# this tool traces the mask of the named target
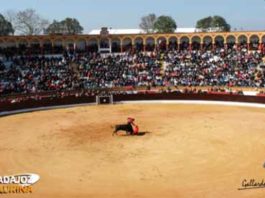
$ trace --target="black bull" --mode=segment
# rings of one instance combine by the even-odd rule
[[[127,123],[129,124],[119,125],[115,125],[115,129],[113,133],[114,134],[112,135],[117,134],[118,131],[124,131],[128,134],[132,135],[133,133],[133,129],[131,125],[132,124]]]

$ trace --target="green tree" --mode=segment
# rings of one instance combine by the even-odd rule
[[[78,20],[74,18],[67,18],[64,20],[59,22],[59,21],[54,20],[52,24],[51,23],[45,31],[46,34],[61,34],[68,35],[81,34],[83,32],[83,28],[80,24]]]
[[[209,31],[226,32],[230,31],[231,29],[231,27],[226,21],[223,17],[219,16],[212,16],[214,17],[209,16],[209,17],[204,18],[197,21],[196,28],[200,29],[204,32]]]
[[[197,20],[196,28],[200,29],[204,32],[205,32],[211,27],[212,17],[210,16],[199,20],[198,22]]]
[[[223,17],[219,16],[215,16],[213,17],[212,18],[212,22],[211,26],[214,28],[220,29],[219,30],[219,31],[223,31],[227,32],[230,31],[231,27],[226,21]]]
[[[159,17],[158,17],[154,24],[154,30],[155,28],[156,32],[161,33],[172,33],[176,30],[177,26],[176,23],[172,17],[168,16],[161,16]]]
[[[5,19],[5,18],[1,13],[0,15],[0,36],[8,36],[6,35],[14,34],[14,30],[11,23]]]
[[[150,14],[146,16],[143,16],[141,19],[140,28],[146,32],[146,33],[150,33],[154,32],[154,24],[156,20],[156,15],[154,14]]]
[[[63,30],[63,27],[59,21],[54,20],[47,28],[45,31],[45,34],[61,34]]]

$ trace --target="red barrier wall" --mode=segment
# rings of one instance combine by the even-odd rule
[[[143,93],[139,94],[118,94],[113,96],[114,102],[128,101],[151,100],[193,100],[216,101],[222,101],[239,102],[258,103],[265,104],[265,97],[261,96],[249,96],[226,94],[208,94],[206,93],[198,94],[168,93],[156,93],[148,94]],[[28,109],[35,108],[44,107],[48,107],[64,105],[69,105],[87,103],[93,103],[96,101],[95,96],[76,96],[70,95],[72,96],[58,97],[46,97],[39,100],[33,99],[26,99],[19,102],[4,101],[0,102],[0,112],[9,111]]]

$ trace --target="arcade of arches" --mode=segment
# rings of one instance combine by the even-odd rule
[[[101,49],[110,49],[110,52],[118,52],[137,51],[172,50],[209,50],[217,48],[234,48],[243,46],[249,50],[260,50],[265,52],[265,32],[234,32],[218,33],[191,33],[161,34],[156,34],[110,35],[104,38],[99,35],[72,35],[66,36],[54,35],[32,36],[14,36],[0,37],[0,53],[13,54],[20,54],[24,55],[33,54],[57,54],[62,53],[66,50],[70,52],[97,52]]]

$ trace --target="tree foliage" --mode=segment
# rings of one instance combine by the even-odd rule
[[[11,23],[5,19],[5,18],[1,13],[0,15],[0,36],[8,36],[6,35],[14,34],[14,30]]]
[[[19,34],[26,35],[38,35],[42,33],[44,29],[48,26],[49,22],[38,14],[37,14],[35,10],[31,9],[27,9],[22,11],[17,12],[15,18],[14,22],[14,26],[16,30]]]
[[[144,30],[146,33],[150,33],[154,32],[154,26],[156,19],[156,15],[154,14],[150,14],[146,16],[143,16],[141,19],[140,28]]]
[[[61,22],[54,20],[47,28],[46,30],[45,28],[45,34],[60,34],[62,31],[62,27]]]
[[[213,31],[222,32],[226,32],[230,31],[231,27],[226,21],[223,17],[219,16],[212,16],[214,17],[209,16],[209,17],[204,18],[197,21],[196,28],[200,29],[205,32],[206,31]]]
[[[58,21],[54,20],[52,24],[51,23],[47,29],[46,29],[45,33],[50,34],[62,34],[66,35],[68,34],[72,35],[77,34],[81,34],[83,32],[83,28],[80,24],[78,20],[74,18],[66,18],[66,19],[62,21]]]
[[[177,26],[175,21],[172,17],[168,16],[161,16],[159,17],[158,17],[154,24],[154,30],[155,28],[156,32],[161,33],[172,33],[176,30]]]

